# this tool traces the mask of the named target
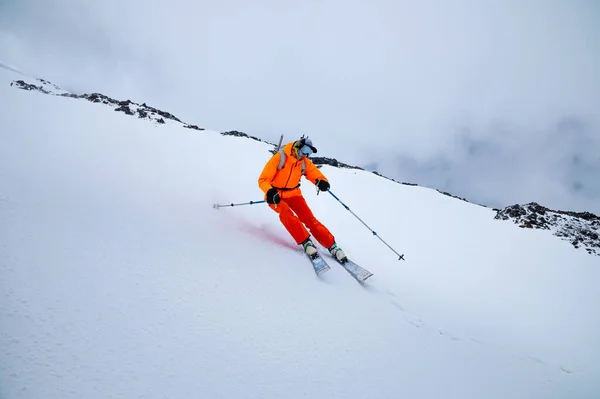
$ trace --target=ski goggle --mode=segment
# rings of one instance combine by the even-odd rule
[[[309,146],[305,145],[302,147],[301,147],[300,151],[307,156],[309,156],[313,154],[313,152],[311,148]]]

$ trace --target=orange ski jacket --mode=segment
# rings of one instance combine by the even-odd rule
[[[315,184],[317,180],[327,180],[320,170],[314,164],[309,158],[297,159],[293,152],[295,151],[293,148],[294,142],[286,144],[279,152],[274,154],[266,164],[258,180],[258,184],[260,188],[265,194],[266,199],[266,192],[273,187],[278,189],[281,199],[302,195],[300,188],[300,181],[303,174],[306,179]],[[282,151],[285,155],[285,161],[281,164]]]

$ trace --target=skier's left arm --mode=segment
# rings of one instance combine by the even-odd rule
[[[321,169],[317,168],[311,160],[307,159],[306,162],[306,167],[305,176],[309,181],[318,186],[319,190],[324,191],[329,191],[330,185],[327,179],[320,170]]]

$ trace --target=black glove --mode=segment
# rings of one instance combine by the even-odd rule
[[[329,182],[325,180],[316,180],[316,184],[319,190],[322,191],[328,191],[330,187],[330,186]]]
[[[272,204],[278,204],[280,201],[280,197],[277,189],[273,188],[272,188],[267,191],[266,195],[266,199],[267,203]]]

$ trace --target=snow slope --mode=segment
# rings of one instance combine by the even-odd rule
[[[335,234],[339,243],[353,259],[375,273],[363,287],[331,260],[332,270],[318,278],[270,209],[260,204],[214,210],[212,204],[262,200],[256,179],[271,154],[266,143],[189,129],[172,120],[161,126],[88,101],[19,90],[8,83],[22,76],[0,68],[0,95],[3,100],[0,123],[0,397],[4,399],[55,398],[482,398],[591,398],[600,396],[600,311],[600,266],[597,259],[541,231],[521,229],[493,220],[495,212],[423,188],[401,185],[367,172],[323,166],[334,193],[393,247],[407,257],[403,263],[329,194],[317,195],[309,182],[302,189],[315,213]]]

